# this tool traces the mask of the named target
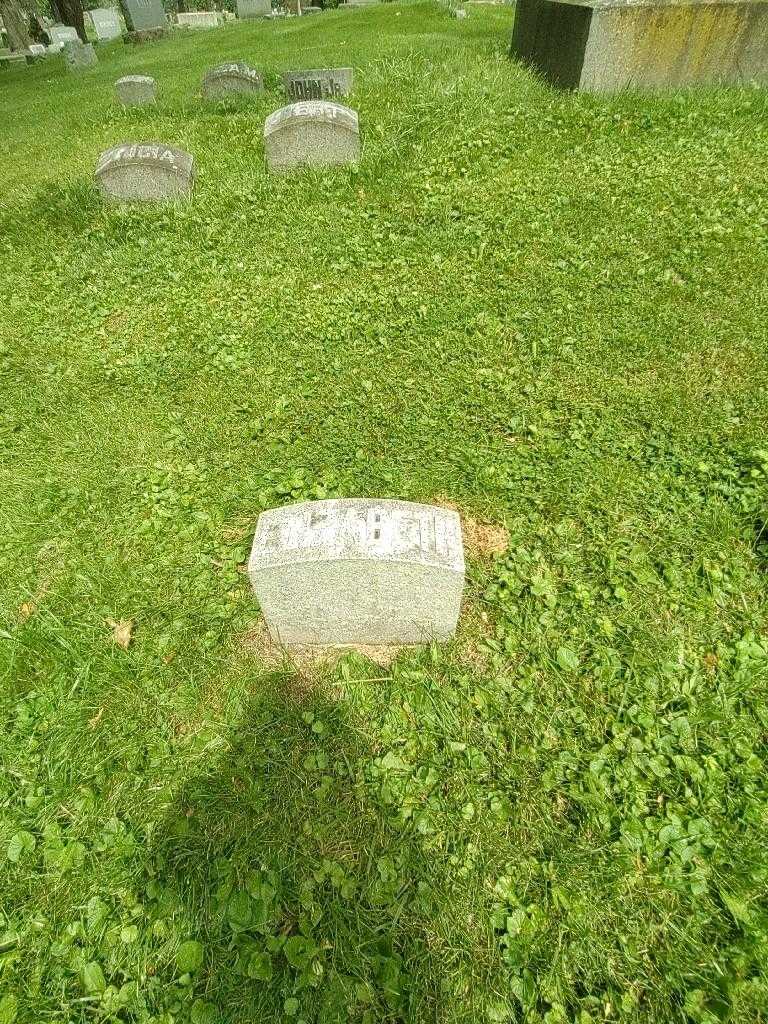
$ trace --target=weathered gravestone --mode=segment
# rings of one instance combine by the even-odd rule
[[[55,24],[46,29],[50,42],[51,49],[55,52],[60,51],[67,42],[79,42],[79,36],[76,29],[70,26],[61,25]]]
[[[353,88],[354,72],[353,68],[327,68],[284,72],[282,78],[285,91],[291,101],[330,99],[347,96]]]
[[[156,81],[153,77],[139,75],[123,76],[115,82],[115,87],[118,98],[125,107],[142,106],[156,102]]]
[[[154,30],[167,29],[167,19],[161,0],[124,0],[125,9],[129,28],[132,33],[150,32]]]
[[[518,0],[516,11],[511,53],[529,63],[550,82],[560,87],[607,93],[625,88],[667,88],[693,85],[726,84],[768,81],[768,3],[756,0],[562,0]]]
[[[239,62],[220,65],[208,71],[204,77],[202,85],[203,96],[214,99],[234,93],[247,94],[261,93],[264,89],[262,74],[251,68],[247,64]]]
[[[106,197],[114,201],[159,201],[183,197],[192,190],[195,171],[194,158],[188,153],[180,149],[160,143],[130,143],[114,147],[101,154],[95,172],[96,181]]]
[[[41,58],[47,56],[47,49],[45,45],[38,43],[31,43],[28,48],[28,53],[35,58]]]
[[[98,65],[98,58],[92,43],[83,44],[79,39],[75,41],[70,41],[65,44],[63,50],[65,62],[69,71],[75,72],[87,69]]]
[[[341,499],[308,502],[267,511],[259,517],[249,564],[250,579],[273,639],[287,646],[368,644],[373,645],[415,644],[450,638],[456,630],[464,581],[464,553],[458,513],[437,507],[385,499]]]
[[[237,0],[237,16],[241,19],[248,19],[255,18],[268,17],[272,14],[271,5],[271,0]]]
[[[218,11],[199,11],[197,12],[182,12],[177,15],[177,24],[180,28],[201,29],[211,29],[219,27],[223,23],[223,18]]]
[[[121,37],[122,33],[122,27],[118,11],[113,8],[98,8],[93,9],[88,12],[96,35],[99,40],[106,41],[113,40]]]
[[[319,167],[355,163],[360,156],[359,119],[355,111],[343,105],[327,101],[304,101],[283,107],[268,117],[264,127],[265,149],[268,169],[280,172],[303,166]]]

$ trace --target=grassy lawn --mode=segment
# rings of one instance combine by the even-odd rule
[[[131,1024],[633,1022],[768,1022],[768,593],[768,99],[764,90],[736,89],[608,98],[554,93],[506,57],[512,9],[476,6],[462,22],[431,2],[407,2],[286,22],[239,24],[137,48],[103,45],[97,70],[76,77],[55,60],[0,75],[0,1023],[123,1021]],[[502,555],[471,546],[465,611],[455,643],[402,655],[387,669],[353,653],[324,668],[297,667],[266,656],[243,566],[259,510],[295,500],[336,495],[451,501],[468,519],[509,531]],[[263,167],[262,121],[283,102],[275,85],[281,69],[353,64],[364,147],[360,168],[268,178]],[[98,153],[116,142],[151,139],[183,146],[199,163],[194,200],[178,207],[105,209],[91,184]],[[257,102],[205,103],[197,95],[203,71],[224,59],[243,59],[266,72],[270,90]],[[123,112],[112,99],[112,81],[126,73],[155,74],[161,95],[156,109]]]

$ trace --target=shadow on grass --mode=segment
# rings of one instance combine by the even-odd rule
[[[46,237],[63,233],[79,233],[89,228],[102,208],[102,199],[92,182],[78,182],[73,185],[64,186],[47,182],[26,195],[26,201],[16,207],[0,208],[0,234],[22,233],[25,238],[35,231]]]
[[[283,1014],[308,1022],[409,1020],[436,1021],[440,1018],[440,970],[420,971],[420,985],[414,986],[411,972],[429,957],[429,923],[439,911],[441,884],[431,874],[416,837],[396,828],[365,798],[364,771],[376,751],[351,720],[345,702],[322,690],[296,691],[294,678],[276,673],[246,712],[229,747],[218,763],[186,784],[155,847],[158,873],[198,922],[197,940],[204,944],[204,963],[178,995],[181,1005],[193,1003],[192,1021],[233,1022],[282,1019]]]

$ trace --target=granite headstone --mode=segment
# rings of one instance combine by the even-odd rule
[[[135,33],[158,29],[165,29],[167,25],[167,20],[164,8],[161,0],[124,0],[125,9],[130,30]]]
[[[284,646],[402,645],[449,639],[454,634],[459,616],[465,569],[460,520],[456,512],[437,507],[386,499],[341,499],[306,502],[263,512],[259,518],[249,563],[249,576],[272,637]]]
[[[262,74],[241,61],[219,65],[209,70],[203,78],[202,89],[203,95],[209,98],[216,99],[233,93],[250,94],[261,93],[264,87]]]
[[[188,153],[178,148],[161,143],[127,143],[113,147],[101,154],[95,172],[96,180],[106,198],[117,202],[146,201],[160,201],[184,197],[191,192],[194,180],[195,170],[194,158]]]
[[[285,91],[291,101],[332,99],[349,95],[353,88],[354,72],[353,68],[326,68],[283,72],[282,78]]]
[[[156,99],[156,81],[153,77],[140,75],[123,76],[115,82],[115,88],[119,101],[126,107],[142,106],[154,103]]]
[[[78,39],[69,41],[64,45],[63,52],[66,65],[69,71],[76,72],[94,67],[99,62],[93,44],[89,43],[83,43]]]
[[[264,124],[264,137],[267,166],[272,171],[283,172],[302,166],[319,167],[355,163],[360,157],[359,119],[356,111],[340,104],[328,101],[303,101],[285,106],[270,115]]]
[[[96,8],[88,12],[97,38],[102,41],[107,41],[116,39],[121,37],[122,33],[122,27],[118,11],[113,8]]]

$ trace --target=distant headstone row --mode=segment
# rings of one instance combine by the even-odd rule
[[[284,72],[283,77],[284,90],[289,98],[295,100],[320,100],[348,96],[352,89],[354,80],[354,70],[350,68],[330,68]],[[229,62],[210,69],[203,78],[202,93],[208,99],[219,99],[231,93],[248,94],[258,94],[264,91],[263,74],[243,62]],[[135,106],[154,102],[156,97],[156,82],[144,76],[126,76],[115,83],[118,98],[126,106]]]

